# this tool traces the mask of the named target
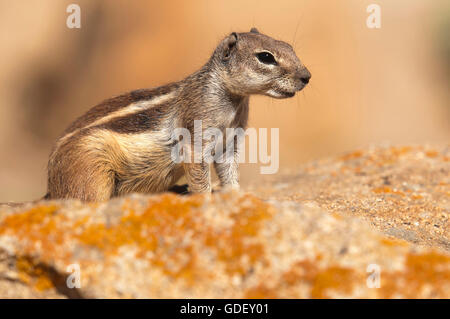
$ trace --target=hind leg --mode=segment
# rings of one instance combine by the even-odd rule
[[[74,175],[72,174],[64,174],[64,176],[59,175],[57,178],[58,182],[49,182],[48,193],[48,199],[77,199],[89,202],[96,202],[105,201],[111,198],[114,193],[114,176],[111,174],[99,172],[91,172],[85,171]]]
[[[78,199],[84,201],[95,202],[109,200],[114,194],[115,184],[114,173],[106,163],[98,162],[92,165],[93,161],[72,160],[69,165],[66,157],[66,161],[57,161],[58,165],[49,165],[49,169],[48,190],[47,199]]]
[[[79,186],[80,194],[76,197],[84,201],[93,202],[97,202],[106,201],[113,197],[115,188],[114,175],[113,173],[103,172],[98,172],[98,171],[83,180],[84,184],[80,187]]]

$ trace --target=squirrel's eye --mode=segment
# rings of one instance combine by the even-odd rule
[[[266,64],[271,64],[276,65],[277,63],[275,60],[274,56],[271,53],[267,52],[259,52],[261,53],[257,53],[256,55],[259,61]]]

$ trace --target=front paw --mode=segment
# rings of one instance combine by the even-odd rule
[[[238,184],[228,184],[226,185],[221,185],[218,187],[213,189],[213,192],[218,192],[235,191],[239,191],[240,189],[240,185]]]

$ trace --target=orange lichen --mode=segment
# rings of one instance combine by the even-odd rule
[[[350,168],[352,167],[347,166],[343,166],[340,168],[340,172],[343,173],[345,173],[353,169]]]
[[[391,154],[395,156],[400,156],[405,154],[411,151],[412,149],[412,148],[408,146],[404,146],[402,147],[391,147],[390,150]]]
[[[363,156],[363,152],[359,150],[353,152],[345,154],[339,158],[342,159],[340,160],[347,161],[353,159],[359,158]]]
[[[22,237],[26,236],[29,239],[39,239],[40,235],[48,235],[54,230],[55,220],[51,217],[54,217],[58,207],[51,205],[53,206],[38,206],[33,208],[28,211],[21,213],[12,214],[4,218],[0,225],[0,234],[7,232],[14,232],[15,236]]]
[[[43,291],[54,287],[52,280],[52,276],[49,270],[45,267],[39,264],[28,257],[18,257],[15,264],[18,274],[19,278],[22,282],[32,286],[39,291]]]
[[[351,269],[338,266],[333,266],[325,269],[317,273],[314,279],[313,284],[311,291],[311,297],[319,299],[330,298],[329,292],[331,291],[345,294],[349,295],[353,289],[353,281],[355,277],[355,272]]]
[[[384,150],[379,150],[376,155],[372,155],[369,157],[371,162],[377,166],[378,167],[382,167],[386,165],[390,165],[394,164],[398,162],[399,158],[408,153],[412,151],[412,148],[407,146],[403,146],[405,147],[392,147],[388,149]]]
[[[383,187],[374,188],[372,191],[377,194],[384,193],[392,193],[392,189],[391,188],[387,186],[383,186]]]
[[[170,276],[190,278],[191,274],[191,269],[195,260],[195,256],[192,252],[193,247],[182,245],[183,239],[188,230],[195,232],[199,230],[200,225],[196,223],[193,209],[201,206],[203,200],[198,196],[192,196],[187,200],[181,200],[173,195],[164,195],[157,199],[151,199],[148,206],[142,213],[138,213],[130,206],[121,218],[119,223],[109,227],[103,224],[91,224],[76,238],[84,244],[97,247],[106,255],[116,255],[121,247],[125,245],[132,245],[138,248],[136,257],[144,258],[147,252],[151,252],[153,256],[150,260],[153,265],[161,267],[164,273]]]
[[[51,273],[50,269],[46,264],[53,260],[58,259],[62,261],[68,258],[69,252],[56,248],[62,245],[71,229],[66,223],[68,219],[64,216],[58,213],[58,207],[54,205],[47,206],[41,205],[33,208],[27,211],[14,213],[5,217],[0,223],[0,235],[8,234],[17,238],[20,245],[20,254],[17,258],[15,264],[20,280],[41,291],[54,287],[55,276]],[[30,256],[39,252],[39,262]]]
[[[387,186],[381,186],[383,187],[374,188],[372,191],[377,194],[383,194],[381,193],[389,194],[393,194],[401,196],[405,196],[405,194],[404,193],[400,191],[394,190],[391,188]]]
[[[304,260],[296,263],[273,283],[269,285],[264,282],[248,290],[245,294],[245,298],[289,298],[306,297],[297,289],[304,284],[309,290],[309,298],[331,298],[335,296],[351,296],[353,289],[357,286],[363,289],[369,289],[366,285],[367,273],[344,267],[335,264],[324,268],[320,267],[318,257],[314,260]],[[397,271],[381,271],[381,288],[372,291],[381,298],[390,298],[398,296],[405,298],[418,298],[425,290],[426,296],[449,296],[450,278],[450,257],[434,252],[423,254],[414,254],[410,253],[406,255],[405,269]],[[406,246],[405,242],[394,240],[382,239],[382,244],[390,246]]]
[[[245,293],[245,297],[243,298],[252,299],[276,299],[281,297],[278,294],[276,289],[270,288],[263,284],[261,284],[256,287],[248,289]]]
[[[450,296],[450,280],[450,257],[434,252],[422,254],[408,254],[406,258],[404,270],[390,273],[382,273],[381,278],[381,285],[380,292],[383,298],[391,298],[399,294],[406,298],[417,298],[424,289],[431,289],[431,295],[440,296]]]
[[[262,221],[270,216],[269,211],[270,206],[255,197],[249,195],[241,197],[236,204],[238,210],[230,215],[233,222],[231,228],[226,228],[222,230],[213,229],[204,224],[198,208],[202,205],[204,200],[204,196],[192,196],[187,199],[182,199],[174,195],[164,195],[159,198],[150,200],[148,207],[144,212],[138,214],[132,209],[122,217],[119,224],[108,228],[102,224],[91,225],[78,236],[79,241],[87,245],[96,246],[105,254],[116,254],[122,245],[133,245],[138,247],[137,257],[144,258],[149,251],[152,255],[148,260],[153,265],[161,268],[165,274],[172,277],[192,280],[197,276],[206,276],[202,268],[196,260],[196,249],[190,241],[186,241],[186,235],[189,234],[214,252],[230,274],[246,272],[246,266],[241,262],[244,256],[251,265],[264,256],[263,247],[260,243],[252,242],[251,238],[257,236]]]
[[[301,282],[309,283],[310,287],[310,297],[317,299],[330,298],[329,293],[332,291],[347,294],[351,294],[353,287],[352,282],[355,276],[354,271],[353,270],[336,265],[332,265],[325,268],[320,268],[316,260],[314,261],[302,261],[297,263],[286,273],[282,277],[285,282],[291,286]]]
[[[69,219],[65,216],[58,213],[58,207],[54,205],[47,206],[41,205],[24,212],[19,213],[15,213],[5,217],[0,223],[0,235],[5,234],[10,234],[15,236],[20,241],[22,254],[29,254],[35,251],[36,247],[40,247],[41,257],[45,260],[51,260],[57,257],[60,259],[68,259],[68,253],[64,252],[59,256],[55,256],[54,248],[64,243],[71,230],[71,225],[68,225]]]
[[[206,273],[203,266],[198,262],[199,249],[209,249],[224,266],[229,275],[244,274],[255,262],[264,261],[264,249],[262,244],[257,238],[259,231],[265,220],[271,217],[274,212],[270,205],[251,195],[240,196],[237,200],[228,194],[213,198],[218,201],[234,200],[236,209],[229,214],[231,225],[224,227],[208,227],[200,207],[205,203],[205,196],[199,195],[183,197],[168,194],[150,199],[147,207],[143,209],[136,203],[130,201],[123,209],[123,213],[116,223],[108,224],[95,222],[92,216],[75,217],[70,219],[60,212],[56,206],[38,206],[28,211],[7,216],[0,223],[0,234],[9,234],[19,239],[22,254],[38,253],[41,262],[51,263],[55,260],[67,264],[71,261],[73,245],[79,245],[95,247],[106,257],[114,256],[120,253],[120,248],[128,245],[136,250],[136,257],[146,260],[153,266],[158,267],[169,277],[182,278],[191,281],[198,277],[213,276],[213,272]]]
[[[342,215],[336,212],[332,212],[331,215],[333,217],[338,220],[342,220],[343,219]]]
[[[242,208],[237,212],[231,216],[234,221],[233,225],[230,229],[226,229],[218,232],[210,231],[206,234],[205,245],[216,250],[220,261],[225,262],[227,271],[231,274],[239,273],[244,274],[247,268],[241,261],[242,257],[247,257],[249,263],[252,264],[261,259],[264,255],[264,248],[260,242],[251,242],[251,238],[257,235],[263,221],[272,216],[269,210],[270,206],[253,196],[246,196],[246,200],[250,200],[251,204]]]
[[[425,155],[430,158],[434,158],[438,156],[440,154],[436,151],[432,150],[425,152]]]
[[[331,298],[333,293],[346,295],[350,295],[353,289],[353,283],[358,276],[354,270],[337,265],[321,268],[318,263],[320,257],[313,260],[303,260],[296,263],[287,271],[281,275],[279,279],[274,285],[270,287],[263,283],[255,287],[248,290],[245,294],[245,298],[282,298],[288,295],[292,298],[300,297],[300,295],[296,295],[296,288],[303,284],[309,287],[310,297],[316,299]]]
[[[406,246],[409,244],[405,241],[400,239],[386,238],[382,238],[380,241],[380,243],[386,246],[394,247],[401,246]]]

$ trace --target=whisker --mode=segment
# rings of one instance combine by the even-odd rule
[[[298,29],[300,25],[300,19],[299,19],[296,26],[293,39],[293,46],[295,49],[296,45],[296,37]]]

